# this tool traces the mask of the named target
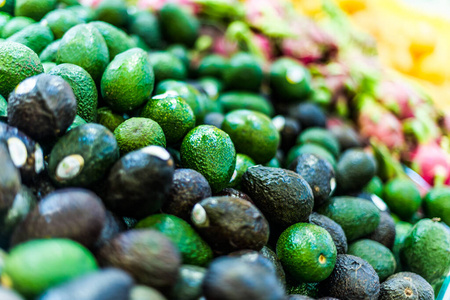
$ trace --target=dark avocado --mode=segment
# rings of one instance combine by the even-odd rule
[[[107,268],[109,269],[100,270],[77,278],[66,283],[50,289],[45,292],[38,300],[65,300],[69,299],[86,300],[108,300],[127,299],[133,286],[134,281],[129,274],[121,270],[112,268]]]
[[[55,184],[59,186],[75,186],[86,187],[91,185],[102,179],[119,157],[119,149],[114,135],[105,127],[101,125],[92,123],[79,126],[69,131],[56,143],[52,150],[50,155],[48,168],[49,174]]]
[[[30,185],[30,187],[34,195],[36,195],[37,199],[39,200],[43,198],[47,195],[54,191],[55,191],[56,188],[53,183],[48,173],[46,172],[42,172],[35,178],[34,182]]]
[[[4,287],[0,287],[0,299],[5,300],[24,300],[24,298],[12,290]]]
[[[309,223],[314,224],[323,228],[328,231],[332,238],[336,246],[337,254],[346,254],[348,248],[347,239],[345,233],[340,225],[329,218],[323,215],[313,212],[309,217]]]
[[[284,300],[285,294],[276,277],[274,271],[261,264],[245,261],[239,258],[233,257],[221,257],[214,260],[211,264],[205,276],[203,283],[203,292],[206,299],[225,300],[246,300],[251,299],[266,300]]]
[[[162,210],[163,212],[174,215],[185,220],[185,221],[190,222],[191,211],[195,204],[202,200],[211,196],[211,189],[208,182],[203,175],[192,169],[176,169],[173,175],[173,179],[169,194],[163,205]]]
[[[38,204],[16,228],[11,239],[11,244],[16,245],[23,242],[34,239],[49,238],[68,238],[80,243],[87,247],[91,247],[97,240],[101,232],[105,222],[105,210],[100,198],[90,191],[82,189],[60,189],[50,194],[43,199]]]
[[[169,292],[176,282],[181,264],[181,256],[175,245],[166,237],[162,234],[154,230],[144,229],[134,229],[122,233],[118,235],[103,246],[99,252],[99,261],[101,265],[120,268],[133,276],[137,283],[144,284],[157,289],[163,292]]]
[[[262,256],[268,259],[273,265],[277,274],[278,279],[279,279],[283,286],[286,286],[286,277],[285,272],[282,266],[280,261],[275,252],[265,245],[259,252]]]
[[[298,121],[293,118],[287,117],[281,115],[277,115],[272,119],[272,123],[274,124],[278,131],[280,135],[280,147],[283,151],[288,152],[290,148],[295,145],[297,136],[300,134],[301,128]]]
[[[424,278],[419,275],[415,273],[409,272],[399,272],[389,277],[385,282],[392,281],[406,281],[413,285],[417,290],[418,300],[431,300],[435,299],[435,294],[433,288]],[[382,296],[382,294],[379,295]]]
[[[0,122],[0,140],[4,141],[8,147],[11,158],[14,164],[20,171],[22,181],[28,184],[32,182],[35,177],[44,170],[44,158],[42,149],[39,144],[32,140],[32,139],[16,128]]]
[[[218,193],[214,195],[217,196],[227,196],[236,198],[240,198],[248,201],[253,204],[255,204],[254,203],[250,197],[248,195],[241,191],[233,188],[226,188],[221,191]]]
[[[343,124],[338,126],[334,126],[329,129],[332,134],[336,137],[339,142],[342,151],[344,151],[351,148],[358,148],[363,146],[362,140],[354,128],[349,125],[345,124]]]
[[[0,213],[6,213],[12,206],[14,202],[16,196],[20,189],[21,185],[21,178],[19,170],[15,167],[13,161],[10,156],[9,152],[5,143],[0,142],[0,168],[3,172],[0,172]]]
[[[21,130],[37,141],[50,140],[63,135],[72,123],[76,114],[77,104],[76,99],[71,87],[65,80],[58,76],[46,74],[41,74],[26,79],[20,83],[8,97],[8,121],[9,125],[14,126]]]
[[[304,153],[299,156],[290,164],[289,169],[301,175],[308,183],[312,190],[314,197],[314,205],[316,208],[322,205],[331,195],[333,193],[336,186],[336,182],[334,170],[332,166],[328,161],[310,153]]]
[[[200,234],[209,244],[215,252],[221,254],[228,253],[233,251],[247,249],[259,251],[267,243],[269,236],[269,224],[263,215],[254,205],[247,201],[242,199],[230,197],[211,197],[201,201],[194,206],[191,216],[191,220],[197,230]]]
[[[326,116],[323,111],[318,105],[311,103],[301,103],[294,106],[289,109],[288,114],[291,117],[297,120],[300,124],[303,129],[313,127],[317,127],[326,128]]]
[[[336,265],[331,275],[323,281],[319,283],[319,294],[322,296],[331,296],[343,300],[368,299],[377,299],[380,291],[380,285],[378,276],[372,266],[364,260],[352,255],[342,254],[337,256]]]
[[[375,175],[376,171],[376,163],[374,158],[362,149],[356,149],[350,149],[343,152],[337,164],[336,171],[337,186],[340,191],[349,192],[361,190]]]
[[[389,278],[381,284],[380,291],[379,300],[419,300],[419,297],[417,289],[414,284],[414,283],[401,277],[395,277],[393,278]],[[430,300],[434,299],[434,297],[431,299]]]
[[[126,230],[127,228],[126,224],[125,224],[124,220],[108,210],[106,210],[105,219],[104,225],[99,237],[95,243],[93,248],[97,249],[104,245],[106,243],[113,238],[118,234]]]
[[[380,223],[372,233],[367,236],[367,238],[378,242],[390,249],[392,249],[395,241],[396,233],[395,228],[395,224],[393,219],[388,212],[380,212]]]
[[[179,274],[178,279],[175,285],[170,293],[169,292],[170,297],[169,298],[173,300],[198,300],[202,295],[202,286],[203,280],[207,270],[201,267],[190,265],[182,265],[179,270]]]
[[[307,221],[310,214],[311,214],[314,203],[314,199],[312,191],[307,182],[301,176],[294,172],[279,168],[266,167],[258,165],[250,168],[243,174],[242,181],[243,191],[249,195],[256,205],[263,213],[270,222],[285,228],[295,223]]]
[[[159,210],[168,196],[170,191],[174,173],[174,163],[170,155],[164,148],[157,146],[150,146],[128,153],[115,163],[110,172],[107,179],[107,194],[104,200],[107,207],[112,211],[122,216],[141,218],[145,217]]]
[[[167,298],[165,297],[157,290],[148,286],[140,285],[135,285],[132,289],[129,296],[129,300],[167,300]]]

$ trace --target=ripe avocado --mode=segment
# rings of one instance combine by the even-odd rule
[[[199,29],[200,25],[198,19],[196,18],[186,10],[180,6],[173,3],[167,3],[159,10],[159,20],[163,36],[168,42],[173,43],[177,43],[182,44],[188,47],[193,47],[199,33]]]
[[[191,215],[191,220],[193,224],[202,237],[209,243],[214,251],[219,254],[228,253],[234,251],[247,249],[259,251],[267,243],[269,236],[269,225],[267,221],[260,211],[251,203],[242,199],[230,197],[209,197],[194,205]]]
[[[16,245],[29,240],[48,238],[67,238],[77,242],[87,247],[92,247],[97,240],[101,232],[105,222],[105,209],[100,198],[90,191],[82,189],[61,189],[48,195],[39,202],[38,206],[34,208],[16,228],[11,239],[11,244]]]
[[[278,115],[272,118],[272,122],[280,133],[280,138],[281,140],[279,149],[283,150],[284,152],[288,152],[295,144],[297,137],[301,131],[301,128],[299,124],[295,119],[281,115]]]
[[[229,92],[221,93],[217,100],[221,105],[225,114],[234,110],[245,109],[255,111],[262,113],[268,116],[272,116],[274,114],[274,110],[273,106],[269,100],[258,94],[249,92],[241,91],[231,91]]]
[[[347,240],[345,233],[340,225],[335,222],[331,219],[323,215],[313,212],[309,217],[309,223],[319,226],[323,228],[328,231],[332,238],[336,247],[337,254],[346,254],[348,249]]]
[[[168,292],[175,284],[178,276],[178,272],[181,264],[181,257],[179,252],[175,245],[166,237],[161,233],[155,230],[147,229],[133,229],[119,234],[102,247],[99,251],[98,256],[99,261],[102,266],[109,266],[119,268],[129,273],[135,279],[137,283],[144,284],[157,289],[163,292]]]
[[[380,291],[379,300],[395,300],[399,299],[412,300],[419,300],[418,290],[417,289],[413,282],[407,280],[401,277],[391,277],[381,284]],[[431,299],[430,300],[434,299],[434,297]]]
[[[101,79],[101,93],[103,98],[110,106],[113,109],[120,112],[127,112],[139,107],[147,101],[153,91],[154,81],[154,76],[152,67],[147,58],[147,53],[143,50],[139,48],[133,48],[116,56],[107,67]]]
[[[174,173],[170,191],[168,196],[162,207],[163,212],[174,215],[188,222],[191,222],[190,218],[192,209],[195,204],[206,198],[211,197],[211,188],[205,177],[195,170],[189,169],[176,169]]]
[[[50,12],[44,16],[42,20],[42,24],[44,24],[50,28],[53,34],[55,39],[61,39],[65,32],[66,32],[71,28],[79,24],[84,23],[77,16],[75,12],[71,10],[61,9],[57,9]]]
[[[39,56],[39,60],[40,59],[42,63],[47,62],[56,62],[57,51],[58,51],[61,41],[60,39],[59,39],[52,42],[43,49]]]
[[[307,102],[305,103],[301,103],[295,105],[291,108],[287,112],[289,116],[295,119],[300,123],[302,128],[306,129],[312,127],[325,128],[327,119],[324,112],[318,105],[314,103]]]
[[[396,227],[393,219],[388,212],[380,212],[380,221],[377,227],[372,233],[367,236],[367,238],[378,242],[385,246],[389,249],[392,249],[396,238]]]
[[[418,300],[431,300],[435,299],[435,294],[433,288],[424,278],[419,275],[415,273],[409,272],[399,272],[389,277],[385,282],[400,282],[404,281],[408,282],[411,286],[415,287],[417,291],[416,295]],[[381,294],[380,292],[380,296],[382,296]]]
[[[32,18],[36,21],[40,21],[47,13],[51,11],[55,8],[57,4],[57,0],[15,0],[14,15],[17,16],[24,16]]]
[[[130,20],[128,28],[130,34],[138,35],[151,49],[159,49],[162,45],[161,29],[158,20],[155,15],[148,11],[139,11],[130,16]]]
[[[380,282],[377,274],[371,265],[363,259],[352,255],[344,254],[337,255],[335,268],[329,277],[323,281],[319,283],[319,294],[322,296],[331,296],[343,300],[366,299],[377,299],[380,291]]]
[[[224,71],[224,83],[225,87],[229,90],[240,90],[258,92],[262,83],[263,77],[263,72],[261,67],[258,61],[255,57],[248,53],[240,52],[231,57],[228,63],[228,67]]]
[[[347,197],[343,196],[341,197],[334,197],[332,198],[317,210],[317,212],[328,217],[340,225],[345,232],[348,242],[351,242],[357,239],[373,232],[380,222],[380,213],[377,207],[373,203],[363,199],[352,197]]]
[[[135,228],[144,228],[157,230],[170,239],[177,247],[181,254],[183,264],[202,266],[209,264],[213,257],[213,253],[210,247],[187,222],[175,216],[164,214],[154,214],[138,222]]]
[[[275,252],[268,247],[269,246],[264,246],[259,252],[262,257],[264,257],[270,261],[275,269],[278,278],[282,286],[285,287],[286,285],[286,275],[279,258],[278,257]]]
[[[243,174],[242,181],[243,191],[249,195],[256,205],[263,213],[268,220],[275,225],[285,228],[295,223],[307,221],[310,214],[311,214],[314,203],[313,193],[307,182],[301,176],[294,172],[279,168],[272,168],[258,165],[250,168]]]
[[[31,76],[43,73],[44,70],[37,54],[29,48],[21,44],[7,41],[0,43],[0,93],[6,100],[9,95],[20,82]]]
[[[37,141],[47,141],[52,140],[64,134],[75,118],[77,106],[75,96],[71,87],[64,79],[58,76],[46,74],[41,74],[28,78],[20,83],[10,95],[8,99],[8,124],[15,126]]]
[[[198,300],[202,295],[202,286],[203,280],[207,270],[201,267],[190,265],[182,265],[179,271],[178,279],[175,285],[170,293],[170,299],[177,300]]]
[[[300,155],[306,153],[314,154],[315,155],[326,160],[332,165],[333,169],[336,169],[336,161],[333,155],[327,150],[323,147],[316,144],[308,143],[306,144],[298,145],[291,148],[288,153],[287,156],[286,161],[286,165],[288,166]]]
[[[129,36],[122,30],[112,25],[105,22],[99,21],[91,22],[90,21],[89,25],[96,27],[103,37],[105,41],[109,51],[110,60],[112,61],[117,55],[130,49],[134,47],[134,44]]]
[[[54,36],[49,27],[38,24],[31,24],[18,32],[7,38],[7,41],[19,43],[24,45],[28,47],[32,50],[37,54],[40,54],[44,48],[48,46],[54,40]]]
[[[174,173],[174,163],[170,155],[164,148],[157,146],[150,146],[129,153],[116,162],[112,167],[107,178],[107,191],[104,200],[107,207],[114,212],[122,216],[141,218],[145,217],[159,210],[169,193]]]

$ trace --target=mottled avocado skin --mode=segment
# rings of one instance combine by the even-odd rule
[[[323,228],[328,231],[332,238],[335,244],[337,250],[337,254],[346,254],[348,248],[347,239],[343,230],[342,227],[331,219],[323,215],[313,212],[309,217],[309,223],[314,224]]]
[[[167,151],[160,147],[156,147],[167,154],[167,159],[158,156],[148,152],[149,149],[157,146],[151,146],[136,151],[130,152],[115,163],[110,172],[107,179],[107,194],[104,200],[107,207],[118,215],[137,218],[143,218],[159,210],[169,194],[174,172],[174,163]]]
[[[414,292],[410,299],[427,300],[431,300],[435,299],[435,294],[433,288],[424,278],[419,275],[415,273],[409,272],[400,272],[391,276],[382,284],[380,294],[380,299],[385,300],[385,299],[394,300],[398,298],[393,297],[390,292],[395,293],[403,287],[409,287]],[[403,288],[401,291],[402,296],[404,297],[406,291],[409,295],[409,291],[407,291]]]
[[[112,25],[102,21],[97,21],[89,23],[89,24],[97,28],[104,38],[108,48],[109,52],[110,60],[113,60],[116,55],[121,53],[130,49],[134,46],[131,39],[129,37],[124,31]]]
[[[413,282],[407,280],[400,277],[395,278],[389,278],[381,284],[380,290],[380,294],[378,300],[399,300],[403,299],[414,300],[419,300],[418,291]],[[431,298],[426,298],[431,300],[435,297]]]
[[[118,161],[119,155],[119,149],[114,135],[104,126],[97,124],[86,124],[77,127],[65,134],[54,146],[50,155],[48,170],[50,176],[55,184],[62,186],[78,186],[82,187],[89,186],[102,178],[110,168],[114,162]],[[73,154],[77,154],[83,157],[84,165],[80,173],[76,176],[70,179],[64,180],[57,178],[56,173],[56,169],[61,161],[66,157]]]
[[[395,241],[396,233],[395,228],[395,224],[393,219],[388,212],[380,212],[380,220],[379,224],[373,232],[366,237],[370,239],[379,242],[391,250]]]
[[[342,254],[337,256],[336,265],[331,275],[325,280],[319,283],[319,294],[322,296],[331,296],[343,300],[367,299],[376,300],[378,297],[380,290],[380,285],[378,276],[372,266],[364,260],[352,255]]]
[[[249,168],[243,176],[242,181],[243,189],[251,198],[256,205],[263,213],[270,222],[285,228],[295,223],[307,221],[312,211],[314,203],[313,194],[311,189],[308,184],[301,176],[294,172],[284,169],[259,166]]]

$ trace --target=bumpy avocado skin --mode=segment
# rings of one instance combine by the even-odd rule
[[[389,278],[381,284],[380,291],[379,300],[391,300],[404,299],[419,300],[418,291],[416,287],[412,282],[402,278],[396,277],[398,278]]]
[[[417,290],[418,300],[426,300],[431,299],[429,300],[435,299],[435,295],[433,287],[421,276],[415,273],[409,272],[399,272],[389,277],[385,282],[392,281],[390,280],[397,279],[404,280],[408,282],[409,284],[414,286]]]
[[[331,219],[323,215],[313,212],[309,217],[309,223],[314,224],[323,228],[328,231],[332,238],[335,244],[337,250],[337,254],[346,254],[348,248],[347,239],[343,230],[342,227]]]
[[[129,36],[122,30],[112,25],[102,21],[97,21],[89,23],[89,24],[97,28],[102,35],[105,41],[109,51],[110,61],[114,59],[116,55],[133,48],[134,44]]]
[[[263,213],[269,221],[281,227],[285,228],[295,223],[307,221],[310,214],[311,214],[314,203],[313,194],[311,189],[306,181],[301,176],[294,172],[279,168],[274,168],[257,165],[248,169],[242,178],[243,191],[249,195],[256,205]]]
[[[388,212],[380,212],[380,222],[376,229],[366,237],[370,239],[379,242],[391,250],[394,245],[396,235],[395,224],[393,219]]]

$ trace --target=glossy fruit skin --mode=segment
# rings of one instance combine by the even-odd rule
[[[280,236],[276,246],[277,255],[280,259],[283,266],[295,279],[307,282],[318,282],[324,280],[330,275],[334,268],[337,254],[335,245],[331,236],[326,230],[314,224],[302,223],[297,223],[287,228]],[[326,261],[321,262],[321,258]]]
[[[97,28],[102,35],[105,40],[109,53],[111,61],[119,54],[128,50],[134,47],[134,44],[129,36],[122,30],[112,25],[102,21],[97,21],[93,22],[88,23]]]
[[[373,157],[361,149],[349,149],[342,153],[336,167],[336,176],[338,189],[347,192],[360,190],[370,181],[375,174],[376,170],[376,163]]]
[[[40,21],[42,17],[55,8],[57,4],[57,0],[43,0],[45,1],[37,0],[16,0],[14,8],[14,16],[24,16],[32,18],[36,21]]]
[[[347,239],[343,230],[342,227],[331,219],[323,215],[313,212],[309,217],[309,223],[319,226],[325,229],[331,236],[333,240],[337,250],[337,254],[346,254],[348,249]]]
[[[208,181],[213,192],[217,192],[223,189],[229,182],[232,176],[235,167],[236,157],[236,151],[233,143],[227,133],[213,126],[207,125],[200,125],[191,130],[184,138],[180,150],[182,163],[184,167],[190,168],[195,170],[202,174]]]
[[[260,88],[263,78],[263,73],[261,67],[255,57],[250,54],[241,52],[234,55],[229,61],[228,66],[224,71],[223,77],[226,88],[230,90],[244,90],[257,92]]]
[[[192,15],[186,11],[182,8],[173,3],[167,3],[161,8],[160,12],[160,19],[159,17],[162,32],[165,39],[172,43],[179,43],[184,45],[188,47],[192,47],[197,39],[199,28],[199,23],[197,19]]]
[[[405,221],[409,221],[416,211],[418,210],[422,203],[422,199],[420,193],[418,189],[412,181],[407,178],[395,178],[386,183],[384,187],[383,199],[386,203],[391,211],[397,215]]]
[[[8,41],[20,43],[28,47],[33,50],[36,54],[40,54],[44,48],[50,44],[54,39],[53,34],[49,27],[38,24],[32,24],[14,34],[7,39]]]
[[[187,71],[181,60],[172,54],[168,52],[161,51],[159,52],[154,52],[149,54],[149,60],[152,67],[154,71],[155,78],[155,82],[158,83],[168,79],[177,80],[185,80],[187,77]]]
[[[340,145],[338,141],[334,136],[334,135],[327,130],[322,128],[310,128],[303,131],[298,137],[297,141],[299,144],[312,143],[317,144],[323,147],[331,153],[332,153],[335,158],[339,157],[340,151]]]
[[[255,164],[254,160],[245,154],[237,153],[236,160],[236,165],[235,170],[228,186],[229,187],[238,189],[242,189],[242,178],[243,174],[247,171],[248,168],[254,166]]]
[[[435,187],[434,189],[430,190],[424,199],[424,203],[426,215],[431,218],[438,217],[445,223],[450,226],[450,189],[446,187]]]

